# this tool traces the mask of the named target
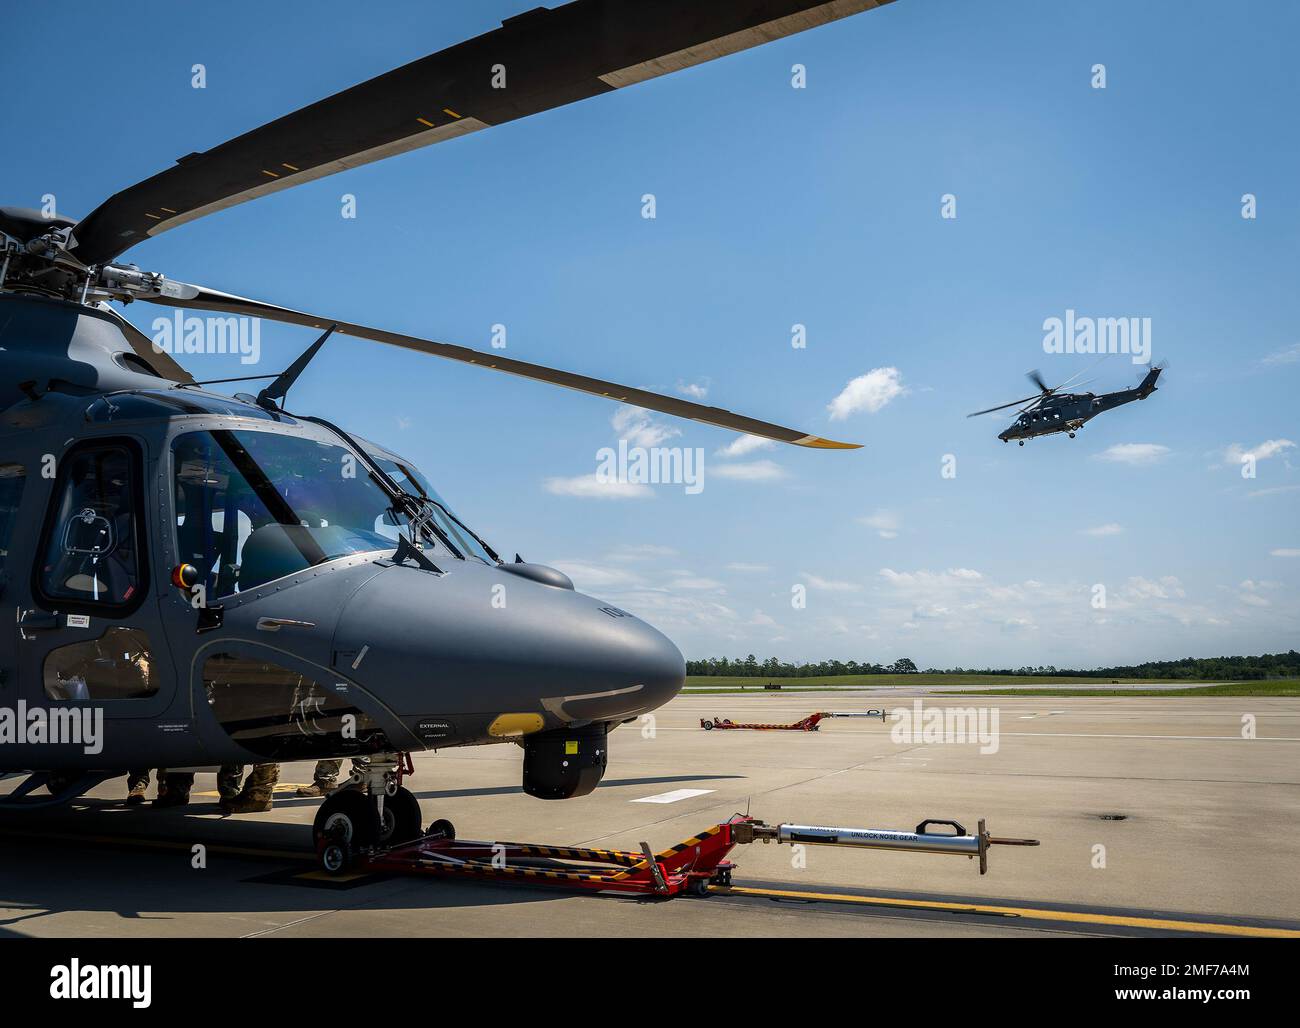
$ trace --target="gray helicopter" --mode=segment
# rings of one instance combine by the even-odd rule
[[[1072,439],[1084,424],[1101,413],[1136,400],[1143,400],[1157,390],[1156,383],[1164,368],[1152,367],[1136,387],[1102,394],[1087,392],[1062,392],[1078,375],[1055,387],[1048,387],[1037,370],[1026,375],[1039,389],[1039,394],[966,415],[971,418],[1024,404],[1011,424],[999,434],[998,438],[1005,442],[1017,440],[1022,447],[1027,439],[1064,432]]]
[[[412,751],[511,742],[523,748],[522,789],[536,798],[565,799],[591,793],[606,769],[609,730],[665,704],[684,684],[684,658],[669,639],[628,612],[581,593],[556,569],[501,556],[463,521],[410,460],[320,418],[286,410],[286,393],[333,331],[561,386],[763,438],[814,448],[855,447],[724,410],[452,344],[393,333],[175,281],[118,260],[124,251],[152,236],[267,193],[633,84],[878,6],[877,0],[749,0],[701,5],[691,0],[580,0],[507,20],[500,28],[351,88],[199,154],[114,195],[80,221],[16,207],[0,208],[0,610],[14,628],[0,635],[0,774],[27,773],[0,808],[60,804],[133,767],[187,768],[357,756],[356,785],[327,798],[315,824],[358,845],[399,842],[421,834],[420,806],[400,782]],[[230,396],[204,387],[109,304],[139,301],[313,327],[322,333],[297,361],[258,391]],[[509,89],[491,88],[497,65],[509,68]]]

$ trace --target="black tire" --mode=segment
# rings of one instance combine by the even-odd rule
[[[454,825],[448,819],[438,819],[431,823],[425,835],[429,838],[440,839],[450,841],[456,839],[456,833]]]
[[[703,727],[706,731],[713,729],[714,725],[711,721],[706,721],[703,723]]]
[[[335,792],[325,799],[318,811],[313,824],[313,840],[324,870],[333,874],[341,873],[351,866],[357,852],[374,845],[377,832],[373,810],[369,798],[359,790],[343,789]]]
[[[418,800],[411,791],[400,787],[392,797],[385,797],[383,807],[382,820],[377,839],[379,845],[389,847],[411,841],[421,836],[422,816]]]

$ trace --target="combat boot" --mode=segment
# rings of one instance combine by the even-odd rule
[[[126,800],[126,804],[130,806],[137,806],[146,802],[147,782],[138,782],[131,787]]]

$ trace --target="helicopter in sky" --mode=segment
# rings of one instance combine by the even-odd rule
[[[886,0],[578,1],[509,18],[500,28],[369,80],[198,154],[112,196],[81,220],[18,207],[0,209],[0,616],[14,627],[0,634],[0,774],[28,774],[0,803],[0,809],[63,803],[134,767],[179,769],[338,757],[368,757],[354,773],[358,788],[336,792],[323,803],[315,827],[359,846],[419,837],[420,805],[401,782],[411,751],[511,742],[523,748],[522,789],[536,798],[565,799],[591,793],[606,770],[610,730],[666,703],[684,684],[683,656],[669,639],[628,612],[581,593],[556,569],[502,557],[467,525],[412,462],[321,417],[286,410],[285,395],[332,332],[344,334],[548,383],[763,438],[812,448],[857,448],[721,409],[469,348],[359,325],[173,280],[119,260],[126,250],[158,234],[266,194],[621,88],[877,7]],[[211,392],[109,304],[147,303],[298,324],[322,333],[291,366],[254,394]],[[499,68],[509,69],[508,88],[495,88]]]
[[[966,415],[973,418],[1023,404],[1014,421],[997,436],[1005,443],[1015,439],[1022,447],[1027,439],[1064,432],[1072,439],[1085,423],[1104,412],[1136,400],[1144,400],[1158,389],[1156,383],[1163,370],[1163,366],[1155,366],[1148,371],[1140,383],[1133,388],[1100,394],[1088,392],[1062,392],[1080,373],[1058,386],[1048,387],[1037,370],[1027,373],[1027,377],[1040,390],[1036,395]]]

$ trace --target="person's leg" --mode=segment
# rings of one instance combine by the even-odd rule
[[[268,812],[272,806],[274,788],[279,778],[279,764],[255,764],[244,783],[240,796],[222,806],[229,813]]]
[[[150,773],[148,768],[128,770],[127,779],[128,796],[125,802],[129,805],[139,805],[145,802],[147,789],[150,778]]]
[[[313,782],[309,785],[299,787],[296,792],[298,796],[308,797],[327,796],[337,788],[337,780],[342,764],[342,758],[322,760],[316,764],[313,775]]]
[[[160,785],[158,797],[154,801],[154,806],[166,807],[187,805],[189,801],[194,778],[194,772],[177,772],[160,769],[158,777]]]
[[[221,765],[216,777],[217,789],[219,796],[219,800],[224,801],[232,800],[240,794],[243,771],[243,765]]]

